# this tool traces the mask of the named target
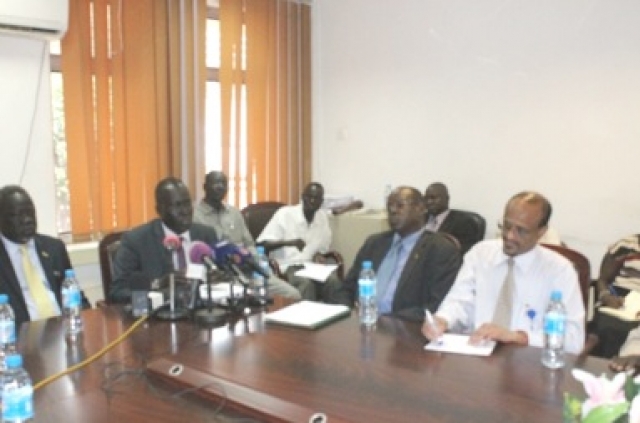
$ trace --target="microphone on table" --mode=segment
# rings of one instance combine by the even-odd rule
[[[177,320],[183,318],[188,317],[189,313],[188,308],[180,307],[176,307],[176,297],[175,276],[173,271],[169,275],[169,309],[167,310],[162,309],[157,312],[157,316],[162,319],[171,320]],[[182,244],[182,240],[176,235],[166,235],[163,241],[163,245],[168,251],[172,252],[181,248]],[[176,270],[172,259],[171,261],[173,270]]]
[[[212,290],[211,281],[212,277],[211,272],[218,269],[215,263],[216,259],[216,255],[210,246],[200,241],[196,241],[192,243],[190,253],[190,259],[192,263],[199,263],[205,266],[207,270],[206,284],[207,286],[207,308],[196,311],[196,318],[200,323],[208,325],[216,325],[225,323],[227,314],[224,310],[214,309],[211,291]]]
[[[178,236],[174,235],[167,235],[163,240],[163,244],[166,249],[170,251],[174,251],[181,247],[182,242],[181,240]]]
[[[234,266],[244,267],[259,274],[268,280],[269,274],[256,262],[252,254],[247,249],[228,242],[229,241],[223,241],[214,246],[215,255],[217,259],[216,262],[221,267],[231,266],[233,269]]]
[[[216,270],[217,268],[215,263],[216,255],[212,249],[212,248],[203,242],[199,241],[192,242],[190,253],[190,259],[192,263],[201,263],[206,267],[208,271]]]

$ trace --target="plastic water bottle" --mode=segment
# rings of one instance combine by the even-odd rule
[[[366,326],[371,326],[375,324],[378,317],[376,293],[376,285],[377,285],[375,272],[373,271],[371,261],[363,261],[358,283],[359,297],[359,315],[360,323]]]
[[[30,377],[26,371],[22,368],[22,356],[18,354],[12,354],[6,357],[6,370],[3,372],[1,388],[2,401],[2,423],[23,423],[33,421],[34,412],[33,405],[33,389]]]
[[[553,369],[563,367],[565,363],[564,356],[565,333],[566,325],[566,310],[562,300],[562,294],[559,290],[551,292],[551,299],[545,313],[543,326],[544,332],[544,347],[542,355],[542,364],[547,367]]]
[[[65,278],[62,285],[63,314],[66,333],[69,336],[75,336],[83,331],[83,323],[81,314],[82,306],[82,297],[80,287],[76,278],[75,273],[72,269],[65,270]]]
[[[9,303],[8,295],[4,294],[0,294],[0,370],[5,370],[5,360],[6,356],[15,353],[16,334],[14,313]]]

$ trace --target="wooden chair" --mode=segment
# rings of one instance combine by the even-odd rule
[[[570,261],[574,266],[577,272],[585,308],[587,311],[589,307],[589,293],[591,286],[591,280],[590,273],[591,269],[589,261],[583,254],[569,248],[561,246],[549,244],[540,244],[544,247],[552,250],[562,255]]]
[[[120,240],[125,231],[117,231],[108,234],[102,238],[98,245],[100,266],[102,281],[104,300],[98,302],[98,306],[109,305],[109,300],[110,288],[113,275],[113,263],[117,249],[120,245]]]
[[[266,201],[268,202],[260,202],[249,205],[242,209],[241,212],[247,225],[248,229],[254,240],[257,240],[262,231],[278,209],[285,205],[280,202]]]

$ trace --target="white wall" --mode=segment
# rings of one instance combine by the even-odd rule
[[[332,193],[355,193],[369,206],[381,207],[384,184],[410,184],[423,190],[430,182],[443,181],[449,186],[453,207],[478,211],[486,217],[492,235],[508,197],[524,188],[538,190],[549,197],[554,207],[552,222],[568,245],[587,254],[596,273],[606,246],[622,236],[640,231],[640,198],[637,194],[637,159],[640,155],[640,2],[633,0],[600,1],[590,0],[489,1],[465,0],[317,0],[314,4],[314,176]]]
[[[51,114],[51,94],[49,48],[48,42],[0,35],[0,146],[2,150],[0,157],[0,186],[8,184],[17,184],[25,187],[32,197],[37,209],[39,232],[52,235],[57,234],[56,219],[55,184],[53,168],[54,160]],[[70,254],[80,281],[87,294],[93,302],[102,295],[100,274],[97,264],[97,247],[95,242],[85,247],[79,246],[70,249]]]

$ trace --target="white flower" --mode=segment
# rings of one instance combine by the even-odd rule
[[[608,405],[622,403],[626,402],[623,388],[626,378],[626,373],[617,373],[611,381],[603,374],[598,378],[587,372],[580,369],[573,369],[572,373],[575,379],[583,383],[585,391],[589,397],[582,405],[582,417],[586,417],[593,408],[603,405]],[[640,423],[640,420],[631,420],[635,423]]]

